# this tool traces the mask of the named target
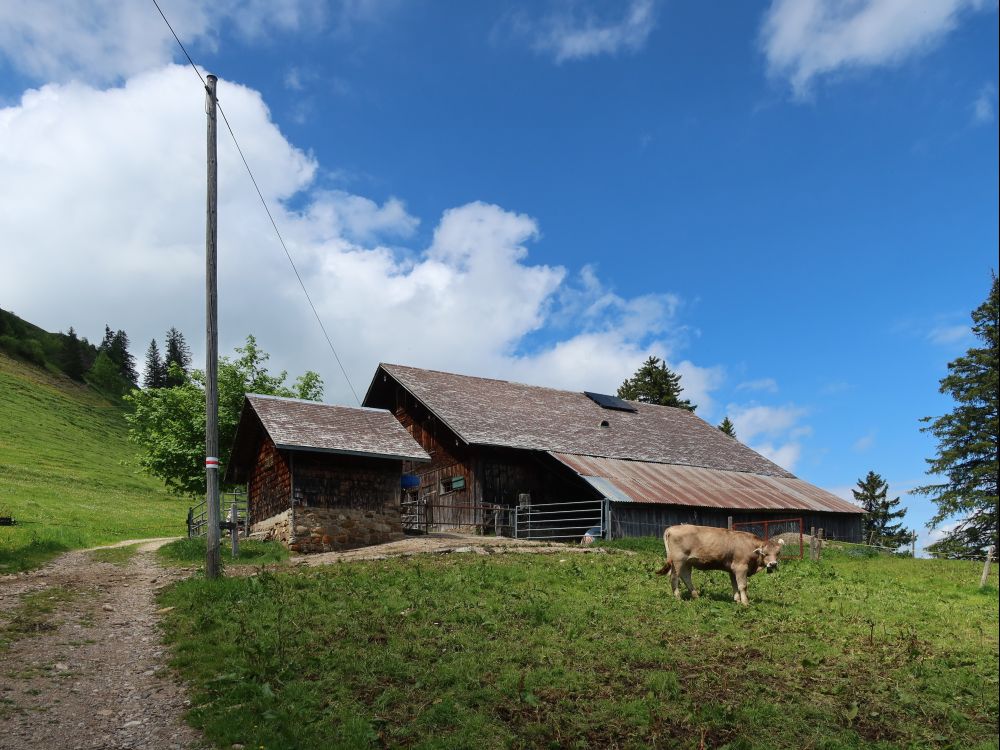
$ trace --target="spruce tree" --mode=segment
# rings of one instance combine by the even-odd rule
[[[62,349],[59,359],[59,366],[72,380],[82,381],[85,373],[85,367],[83,355],[84,347],[78,338],[74,328],[70,327],[65,337],[62,341]]]
[[[624,381],[617,391],[618,397],[641,402],[683,408],[693,412],[697,407],[688,400],[680,400],[683,389],[680,384],[680,375],[671,371],[664,362],[654,356],[650,356],[631,378]]]
[[[868,543],[895,549],[910,541],[912,533],[900,523],[892,523],[895,519],[904,517],[907,509],[893,510],[900,502],[900,497],[888,500],[888,483],[878,474],[870,470],[866,477],[857,481],[858,489],[852,489],[854,499],[867,513],[864,519],[864,538]]]
[[[113,334],[110,345],[106,350],[109,357],[117,366],[119,373],[125,382],[131,387],[138,387],[138,378],[134,358],[128,350],[129,342],[125,330],[118,330]]]
[[[145,364],[145,371],[143,381],[143,387],[148,389],[165,387],[166,375],[164,364],[160,357],[159,351],[155,339],[152,339],[147,350]]]
[[[167,388],[184,383],[190,371],[191,359],[191,353],[183,335],[177,328],[171,327],[166,334],[164,354],[164,369]],[[179,370],[174,369],[171,365],[175,365]]]
[[[958,521],[944,539],[928,548],[952,556],[985,554],[988,547],[998,544],[998,404],[1000,387],[998,333],[1000,306],[997,275],[993,272],[991,290],[986,300],[972,314],[972,331],[982,343],[948,364],[949,374],[940,381],[940,392],[951,396],[955,402],[954,410],[938,418],[926,417],[922,421],[930,424],[921,431],[930,432],[938,441],[937,456],[927,460],[929,474],[943,476],[947,481],[918,488],[914,491],[930,496],[939,509],[930,522],[934,525],[955,517]]]
[[[727,415],[722,422],[718,425],[718,429],[731,437],[736,438],[736,433],[734,425]]]

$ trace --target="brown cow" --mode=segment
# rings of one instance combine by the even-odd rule
[[[679,600],[681,596],[678,579],[682,579],[694,598],[700,595],[691,582],[691,567],[703,570],[726,570],[730,575],[734,601],[748,606],[747,579],[763,567],[769,574],[778,569],[778,560],[784,540],[766,542],[753,534],[720,528],[689,525],[668,526],[663,536],[667,562],[656,574],[663,575],[670,572],[673,593]]]

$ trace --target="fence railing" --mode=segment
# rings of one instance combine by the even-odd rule
[[[579,540],[592,529],[595,533],[589,535],[609,538],[609,504],[607,500],[587,500],[558,503],[535,504],[529,503],[520,505],[514,509],[514,536],[519,539],[552,540]]]
[[[772,539],[783,539],[785,546],[781,553],[782,558],[789,559],[804,559],[804,530],[802,517],[791,519],[766,519],[757,521],[737,522],[732,524],[732,530],[737,531],[745,531],[755,534],[766,542]]]
[[[234,523],[238,533],[244,537],[249,535],[249,518],[247,500],[245,493],[241,491],[234,491],[220,494],[220,529],[232,530]],[[208,508],[207,498],[196,505],[189,508],[187,520],[188,538],[206,536],[208,526]]]
[[[484,503],[457,504],[434,502],[432,496],[420,498],[404,498],[401,502],[401,520],[404,531],[427,533],[451,529],[468,531],[479,534],[494,534],[498,536],[511,536],[513,532],[513,509],[495,504]]]

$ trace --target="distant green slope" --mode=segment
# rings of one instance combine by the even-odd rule
[[[188,501],[168,495],[160,481],[140,473],[133,448],[127,441],[127,427],[120,409],[85,386],[0,353],[0,517],[11,515],[17,521],[14,527],[0,526],[0,573],[26,569],[64,550],[131,538],[182,535]]]

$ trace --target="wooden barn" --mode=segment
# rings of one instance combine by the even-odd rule
[[[404,498],[404,526],[435,530],[471,526],[500,533],[519,533],[528,518],[528,534],[576,538],[595,525],[607,537],[658,535],[665,526],[683,522],[725,527],[728,521],[741,522],[801,518],[805,527],[823,528],[828,537],[860,542],[863,510],[797,477],[687,410],[622,400],[602,394],[566,391],[390,364],[379,365],[363,404],[389,410],[431,457],[428,463],[406,462],[404,468],[410,488]]]
[[[412,467],[431,458],[387,410],[345,407],[295,399],[246,395],[224,481],[246,484],[251,537],[280,540],[296,551],[309,552],[337,550],[396,540],[403,537],[399,502],[403,462]]]

